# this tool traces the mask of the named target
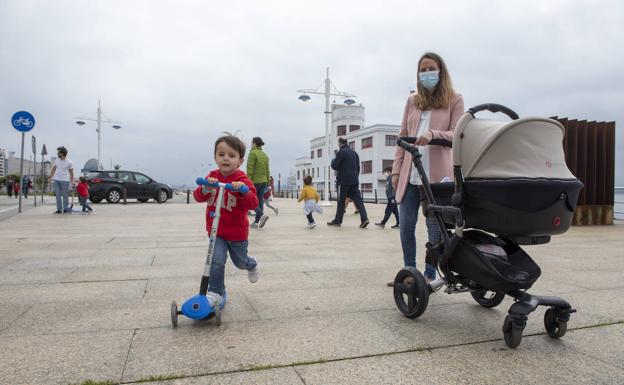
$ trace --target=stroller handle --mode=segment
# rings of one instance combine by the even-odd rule
[[[227,190],[231,191],[235,191],[231,183],[222,183],[218,182],[214,183],[210,183],[207,179],[200,177],[199,176],[196,180],[196,184],[202,186],[206,185],[205,186],[218,188],[223,187]],[[245,185],[239,188],[238,191],[243,194],[247,193],[249,191],[249,187]]]
[[[444,139],[433,139],[427,144],[430,145],[437,145],[445,147],[452,147],[452,141],[451,141]],[[406,148],[399,143],[403,141],[410,144],[414,144],[416,142],[417,138],[418,137],[399,137],[397,140],[397,145],[401,147]]]
[[[487,110],[494,113],[501,112],[505,114],[513,120],[517,120],[519,118],[518,114],[509,108],[505,106],[499,104],[491,103],[484,103],[486,104],[481,104],[468,109],[468,112],[474,117],[476,113],[482,111]]]

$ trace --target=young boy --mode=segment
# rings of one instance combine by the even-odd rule
[[[233,263],[237,268],[248,270],[248,278],[251,283],[255,283],[258,279],[259,274],[256,259],[247,255],[249,224],[246,211],[257,208],[258,200],[253,182],[239,168],[243,162],[246,148],[244,143],[238,138],[232,135],[225,135],[216,140],[214,152],[215,159],[218,169],[211,171],[205,179],[211,182],[231,183],[234,191],[225,191],[219,226],[214,251],[207,297],[212,307],[215,307],[222,303],[225,291],[224,280],[225,265],[228,252]],[[215,208],[218,189],[205,186],[200,186],[192,193],[197,202],[207,202],[206,219],[206,230],[210,233],[213,220],[212,214]],[[244,194],[238,191],[245,184],[250,190]]]
[[[84,176],[79,177],[80,182],[76,188],[77,194],[78,192],[79,201],[82,207],[82,214],[89,213],[93,211],[92,207],[89,205],[87,201],[89,197],[88,185]]]

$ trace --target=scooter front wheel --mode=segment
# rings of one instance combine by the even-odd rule
[[[171,319],[172,325],[174,328],[177,327],[178,321],[178,307],[176,301],[172,301],[170,308],[171,312]]]

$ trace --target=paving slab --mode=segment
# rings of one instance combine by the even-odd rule
[[[124,381],[133,381],[149,375],[159,375],[172,374],[189,376],[255,368],[270,365],[286,365],[296,362],[313,361],[407,349],[406,340],[374,318],[365,314],[357,314],[280,320],[279,327],[272,321],[253,321],[215,327],[213,323],[207,322],[204,327],[170,329],[166,328],[139,330],[135,336],[124,376]]]
[[[96,381],[118,381],[121,377],[134,331],[114,331],[101,333],[84,333],[11,337],[0,336],[0,366],[1,380],[3,384],[20,385],[41,385],[80,383],[88,379]]]
[[[91,282],[53,284],[37,284],[0,286],[0,302],[9,299],[13,302],[33,303],[39,303],[87,300],[100,301],[110,301],[138,299],[143,298],[147,281],[145,280],[133,280],[131,281]]]
[[[524,338],[521,349],[514,350],[502,347],[495,342],[489,342],[423,351],[363,358],[311,365],[297,366],[296,369],[307,385],[394,384],[412,384],[416,383],[449,384],[571,384],[575,383],[594,384],[616,384],[624,382],[624,371],[618,368],[579,352],[565,342],[553,340],[543,335]],[[579,331],[574,334],[582,334],[586,331]]]
[[[19,303],[4,302],[0,302],[0,334],[19,318],[30,308],[34,305],[31,304]]]

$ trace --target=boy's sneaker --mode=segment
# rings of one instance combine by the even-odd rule
[[[317,223],[315,222],[311,222],[313,223],[309,223],[308,226],[311,229],[315,228],[316,226],[317,228]]]
[[[258,228],[262,228],[264,227],[266,223],[269,218],[268,215],[264,214],[263,214],[258,223]]]
[[[381,223],[375,223],[375,226],[382,229],[385,228],[385,224]]]
[[[368,225],[369,224],[369,220],[368,219],[364,221],[360,224],[360,228],[366,228]]]
[[[252,223],[251,223],[250,227],[253,229],[257,229],[258,227],[258,223],[254,222]]]
[[[396,225],[391,226],[391,229],[399,229],[400,227],[400,225],[398,224],[394,224]]]
[[[274,211],[277,216],[279,212],[279,209],[278,208],[274,208]]]
[[[259,273],[256,259],[253,257],[251,257],[249,258],[255,261],[256,261],[256,266],[250,270],[248,270],[248,279],[250,283],[254,283],[258,281],[259,275]]]
[[[207,292],[206,296],[210,305],[213,309],[217,309],[215,308],[220,307],[223,297],[217,293],[209,291],[210,292]]]
[[[341,224],[335,221],[334,221],[327,222],[327,225],[330,226],[340,227],[341,225]]]
[[[53,213],[54,214],[62,214],[62,211],[58,210]]]

